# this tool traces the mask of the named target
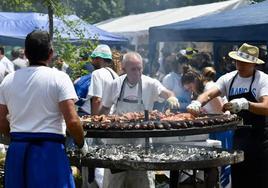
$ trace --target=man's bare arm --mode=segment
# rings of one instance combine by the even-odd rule
[[[110,110],[110,108],[108,107],[102,106],[100,111],[99,114],[107,114],[105,115],[109,114]]]
[[[8,110],[6,105],[4,105],[0,104],[0,133],[5,134],[3,135],[9,136],[10,130],[9,121],[7,120]]]
[[[214,87],[212,88],[198,96],[197,100],[203,105],[201,106],[203,106],[208,103],[208,102],[216,97],[220,96],[221,94],[220,90],[218,88]]]
[[[70,135],[74,138],[75,142],[78,146],[82,146],[84,142],[84,138],[83,129],[78,115],[75,109],[74,101],[72,100],[66,100],[59,103],[59,107],[64,117],[66,123],[67,129]]]
[[[99,115],[100,113],[102,99],[99,97],[97,97],[93,96],[91,100],[91,115]]]
[[[168,99],[170,97],[175,97],[175,94],[171,91],[167,89],[166,89],[162,91],[159,96],[165,99]]]
[[[256,114],[261,115],[268,116],[268,96],[264,96],[262,97],[261,97],[259,102],[249,102],[249,111]]]

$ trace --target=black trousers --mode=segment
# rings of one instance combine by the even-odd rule
[[[234,135],[234,150],[244,150],[244,158],[245,158],[243,162],[238,164],[232,165],[232,188],[268,188],[268,141],[265,137],[264,132],[252,131],[252,129],[242,129],[236,131]]]

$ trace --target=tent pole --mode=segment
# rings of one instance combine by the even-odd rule
[[[152,67],[156,57],[155,58],[156,54],[156,49],[157,43],[155,42],[149,41],[149,52],[148,56],[150,65],[149,68],[149,75],[152,76],[153,76],[152,73]]]
[[[216,75],[217,79],[221,74],[220,71],[220,67],[221,67],[219,59],[220,59],[219,54],[220,43],[218,42],[214,42],[213,45],[213,58],[215,69],[217,74]]]

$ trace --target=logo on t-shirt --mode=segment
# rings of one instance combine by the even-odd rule
[[[230,96],[237,95],[241,94],[246,93],[248,92],[248,88],[231,88],[230,92]],[[252,93],[256,98],[256,88],[252,88]]]
[[[136,95],[130,95],[126,96],[125,94],[124,98],[130,100],[137,100],[138,98],[138,96]]]

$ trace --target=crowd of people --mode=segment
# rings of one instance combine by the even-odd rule
[[[236,149],[245,151],[245,162],[232,166],[232,173],[228,172],[223,180],[225,187],[230,181],[229,176],[232,175],[232,187],[268,187],[267,177],[268,169],[267,134],[265,124],[265,117],[268,113],[268,76],[263,72],[256,69],[256,65],[265,63],[258,58],[259,48],[245,43],[237,50],[229,53],[237,69],[222,76],[216,82],[216,73],[209,55],[191,48],[187,48],[178,52],[166,56],[163,60],[162,65],[155,63],[151,77],[142,73],[146,66],[141,55],[137,52],[128,52],[123,55],[119,71],[115,66],[111,49],[108,45],[100,44],[90,53],[90,77],[85,96],[82,103],[75,103],[79,98],[73,86],[84,78],[79,78],[73,82],[68,75],[71,71],[69,66],[59,57],[55,57],[53,49],[48,33],[41,31],[33,31],[27,35],[25,42],[25,50],[21,48],[11,54],[15,57],[11,62],[5,55],[4,47],[0,47],[0,132],[11,138],[11,142],[8,148],[5,167],[5,187],[66,187],[74,187],[74,181],[65,151],[65,144],[66,130],[73,139],[66,142],[76,145],[82,153],[87,152],[87,146],[99,142],[107,144],[122,143],[142,144],[142,139],[103,139],[103,140],[84,138],[79,116],[87,115],[118,114],[129,112],[142,112],[155,109],[162,111],[169,109],[173,111],[187,112],[197,115],[201,113],[215,114],[230,113],[237,113],[244,119],[244,123],[252,125],[252,128],[235,130],[233,140],[230,132],[207,135],[203,139],[209,136],[222,141],[222,147],[228,149]],[[83,187],[116,188],[154,188],[154,173],[146,171],[116,171],[112,169],[92,169],[82,168]],[[103,179],[94,180],[94,174],[99,174]],[[53,59],[55,68],[49,67]]]

